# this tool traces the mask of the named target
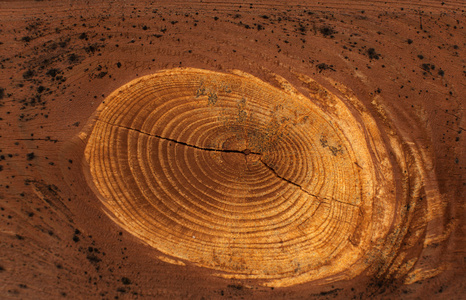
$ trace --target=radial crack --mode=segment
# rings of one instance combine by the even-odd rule
[[[201,147],[183,142],[173,139],[145,132],[138,129],[116,124],[111,123],[100,119],[97,120],[116,127],[123,128],[129,130],[135,131],[148,136],[168,141],[182,145],[196,149],[206,151],[244,154],[246,156],[250,154],[261,155],[261,153],[253,152],[248,149],[242,150],[220,149]],[[329,201],[333,201],[348,205],[353,206],[361,208],[357,205],[345,202],[332,198],[320,197],[316,195],[311,193],[305,189],[300,185],[278,174],[275,169],[270,166],[261,158],[260,160],[262,164],[268,168],[276,177],[298,188],[302,191],[310,196],[317,198],[320,202]]]
[[[268,168],[275,176],[297,187],[304,192],[309,195],[314,197],[319,198],[318,196],[311,193],[306,190],[300,185],[288,179],[281,176],[277,173],[275,169],[270,166],[261,158],[260,160],[262,164]]]
[[[284,177],[279,175],[274,168],[273,168],[269,165],[261,158],[260,160],[262,164],[268,168],[276,177],[299,188],[300,190],[309,195],[316,198],[321,202],[326,201],[333,201],[352,206],[359,207],[358,205],[353,204],[345,202],[332,198],[320,197],[316,195],[311,193],[305,189],[300,185]]]
[[[257,155],[261,155],[261,153],[253,152],[252,151],[248,149],[242,150],[224,149],[220,149],[201,147],[183,142],[170,138],[160,136],[160,135],[151,134],[140,130],[135,128],[128,127],[121,125],[115,124],[99,119],[97,120],[100,121],[116,127],[123,128],[129,130],[135,131],[145,135],[149,136],[168,141],[182,145],[200,150],[216,152],[234,153],[238,153],[246,155],[253,154]]]

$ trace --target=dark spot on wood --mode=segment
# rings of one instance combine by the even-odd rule
[[[231,284],[226,287],[238,290],[242,290],[243,288],[244,287],[240,284]]]
[[[367,53],[370,59],[378,59],[380,58],[380,54],[377,53],[374,48],[369,48],[367,51]]]
[[[331,27],[329,26],[323,26],[319,28],[320,33],[325,36],[327,36],[325,37],[331,36],[337,32]]]

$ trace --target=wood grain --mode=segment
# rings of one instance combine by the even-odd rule
[[[377,130],[367,131],[340,99],[318,84],[306,78],[314,93],[311,100],[296,92],[285,80],[281,78],[282,90],[237,70],[235,75],[190,68],[161,71],[126,84],[107,97],[99,108],[85,150],[92,181],[102,201],[120,225],[150,245],[171,256],[226,273],[235,278],[274,279],[273,286],[287,285],[327,277],[347,270],[365,255],[377,236],[386,234],[391,222],[395,198],[385,191],[394,186],[389,166],[380,166],[387,157]],[[373,211],[374,201],[387,203],[385,211]],[[383,179],[375,174],[384,169]],[[315,105],[320,101],[324,108]]]

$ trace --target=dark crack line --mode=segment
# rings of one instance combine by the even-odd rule
[[[298,188],[302,191],[310,196],[314,197],[322,203],[322,202],[329,201],[333,201],[352,206],[360,208],[358,205],[353,204],[341,201],[331,198],[331,199],[323,197],[320,197],[316,195],[311,193],[305,189],[300,185],[278,174],[275,169],[270,166],[261,158],[260,160],[262,164],[266,167],[278,178]]]
[[[22,139],[14,139],[17,141],[48,141],[53,142],[55,143],[59,141],[57,139],[43,138],[24,138]]]
[[[133,128],[115,124],[99,119],[97,120],[113,126],[126,129],[131,131],[135,131],[148,136],[153,137],[189,147],[200,150],[207,151],[216,152],[233,153],[237,153],[245,155],[253,154],[262,156],[262,153],[253,152],[248,149],[242,151],[240,150],[218,149],[201,147],[183,142],[173,139],[145,132],[138,129]],[[320,203],[327,201],[334,201],[339,203],[356,207],[361,208],[357,205],[337,200],[333,198],[329,199],[324,197],[320,197],[316,195],[311,193],[305,189],[300,185],[278,174],[275,169],[270,166],[261,158],[260,159],[261,163],[267,168],[278,178],[298,188],[302,191],[310,196],[314,197],[320,201]]]
[[[201,147],[183,142],[171,138],[163,137],[158,135],[152,134],[133,128],[115,124],[99,119],[97,120],[100,121],[110,125],[113,126],[126,129],[131,131],[135,131],[148,136],[157,138],[163,140],[169,141],[178,144],[196,149],[206,151],[216,152],[233,153],[237,153],[245,155],[253,154],[257,155],[261,155],[261,153],[253,152],[248,149],[244,150],[221,149],[209,148]]]
[[[264,161],[263,159],[260,159],[261,163],[267,168],[278,178],[298,188],[307,194],[316,198],[320,198],[315,195],[302,188],[302,186],[288,179],[281,176],[277,173],[275,169],[274,169],[265,162]]]

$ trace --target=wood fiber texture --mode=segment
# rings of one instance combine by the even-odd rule
[[[174,69],[147,76],[129,83],[110,95],[101,106],[86,147],[86,155],[92,179],[105,205],[123,227],[166,254],[217,270],[229,272],[236,278],[288,279],[274,282],[275,287],[323,277],[344,271],[357,262],[377,236],[386,233],[392,221],[390,214],[395,198],[387,190],[393,190],[393,177],[388,166],[379,166],[387,161],[386,154],[366,143],[370,140],[381,143],[378,132],[365,138],[365,128],[334,95],[314,82],[315,98],[331,108],[326,112],[302,95],[278,89],[252,76],[216,73],[197,69]],[[382,207],[383,202],[387,208],[373,214],[373,206]],[[371,151],[380,157],[376,160],[371,157]]]
[[[219,1],[1,1],[0,6],[0,299],[352,299],[463,299],[465,292],[465,153],[465,9],[464,1],[286,1],[223,2]]]

